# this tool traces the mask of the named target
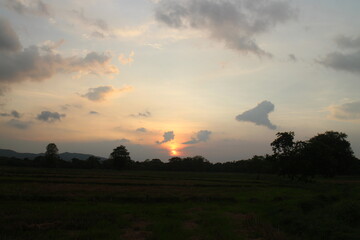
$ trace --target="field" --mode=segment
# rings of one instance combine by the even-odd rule
[[[0,170],[0,239],[115,239],[134,240],[149,239],[170,240],[232,239],[275,240],[295,239],[358,240],[360,235],[360,178],[350,177],[340,177],[333,179],[318,179],[312,183],[296,183],[276,176],[266,175],[250,175],[226,173],[146,172],[129,172],[101,170],[42,169],[32,168],[2,168]]]

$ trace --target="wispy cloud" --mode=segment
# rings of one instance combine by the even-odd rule
[[[127,56],[126,56],[123,54],[119,55],[118,60],[119,58],[120,63],[124,65],[129,64],[131,64],[134,60],[133,58],[135,55],[134,51],[130,51],[132,52]]]
[[[147,118],[152,116],[151,112],[147,111],[143,112],[140,112],[136,114],[132,114],[130,115],[131,117],[140,118]]]
[[[147,132],[147,129],[143,127],[139,128],[138,129],[137,127],[136,132],[141,132],[143,133]]]
[[[7,125],[12,127],[15,128],[19,129],[24,130],[28,129],[32,124],[32,122],[28,121],[23,121],[16,119],[12,119],[6,123],[8,124]]]

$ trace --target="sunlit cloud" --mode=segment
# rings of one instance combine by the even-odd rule
[[[130,56],[126,56],[123,54],[119,55],[118,60],[119,58],[120,63],[124,65],[129,64],[131,64],[134,60],[134,58],[133,58],[135,55],[134,51],[131,51],[129,55]]]
[[[276,126],[271,123],[268,117],[268,114],[274,111],[274,106],[275,105],[268,101],[264,101],[260,103],[254,108],[249,110],[248,110],[237,116],[236,115],[236,120],[240,121],[256,123],[254,124],[261,126],[265,126],[272,130],[276,129]]]
[[[108,96],[111,94],[119,93],[128,91],[132,90],[132,87],[128,86],[118,89],[116,89],[111,86],[98,86],[100,87],[93,88],[89,88],[88,92],[82,95],[81,96],[88,99],[89,100],[97,102],[106,100],[107,96]]]

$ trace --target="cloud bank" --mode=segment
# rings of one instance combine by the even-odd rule
[[[214,0],[186,0],[188,1],[162,0],[156,6],[155,13],[155,17],[157,21],[171,28],[180,29],[188,28],[207,33],[211,39],[224,43],[227,48],[243,53],[252,53],[261,56],[271,56],[271,54],[259,47],[254,36],[268,31],[278,24],[288,21],[296,16],[296,11],[286,1],[252,0],[224,0],[220,1]]]
[[[244,112],[236,117],[237,122],[238,121],[242,121],[255,123],[256,125],[269,127],[267,128],[274,130],[275,130],[276,126],[270,122],[269,117],[268,119],[268,114],[274,111],[275,105],[268,101],[264,101],[260,103],[254,108]]]
[[[196,144],[202,142],[206,142],[209,138],[212,132],[207,130],[202,130],[198,132],[195,137],[192,137],[191,140],[188,141],[181,144]]]
[[[163,135],[163,140],[161,141],[156,141],[157,144],[162,144],[170,141],[174,139],[175,137],[174,132],[172,131],[167,131],[169,132],[165,132]]]
[[[37,119],[44,122],[52,123],[56,121],[59,121],[66,116],[65,114],[61,114],[57,112],[43,111],[41,113],[37,115]]]

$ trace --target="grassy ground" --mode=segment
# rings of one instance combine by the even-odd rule
[[[295,239],[358,240],[360,235],[360,178],[342,177],[330,180],[320,179],[313,183],[306,184],[290,182],[274,176],[260,175],[205,173],[147,172],[128,172],[93,170],[47,169],[23,168],[0,168],[0,239],[115,239],[134,240],[149,239],[170,240],[226,239],[281,240]]]

